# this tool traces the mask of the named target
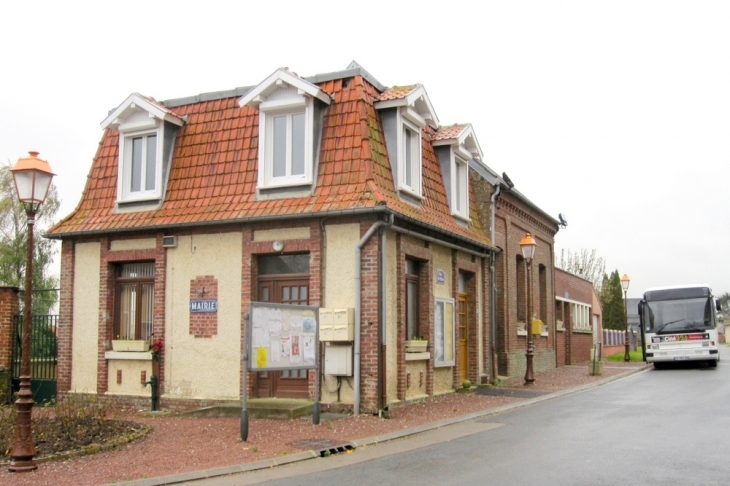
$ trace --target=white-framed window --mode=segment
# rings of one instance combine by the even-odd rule
[[[402,117],[398,143],[399,149],[398,163],[399,167],[398,174],[399,189],[403,190],[417,197],[422,197],[422,159],[421,130],[418,126]]]
[[[452,298],[445,298],[435,297],[434,318],[434,366],[455,366],[455,300]]]
[[[573,329],[580,331],[591,331],[591,326],[590,311],[591,307],[585,304],[573,303],[571,305],[571,310]]]
[[[259,188],[282,187],[311,184],[313,179],[312,145],[313,137],[313,103],[311,98],[298,97],[290,102],[262,103],[260,107],[260,140],[264,140],[259,150]]]
[[[457,155],[454,158],[454,175],[452,183],[453,185],[453,206],[452,210],[454,214],[468,219],[469,213],[468,203],[469,199],[468,170],[467,160]]]
[[[160,182],[162,175],[162,147],[160,142],[162,138],[162,128],[140,132],[120,132],[121,141],[119,195],[118,200],[122,202],[140,201],[160,198],[161,188]]]

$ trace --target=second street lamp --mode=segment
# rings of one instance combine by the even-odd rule
[[[13,175],[19,201],[24,205],[27,216],[27,255],[25,273],[24,306],[22,324],[20,387],[16,404],[17,416],[15,440],[11,454],[11,461],[8,469],[12,472],[27,472],[38,468],[34,461],[35,451],[31,427],[31,420],[33,404],[31,385],[32,290],[33,264],[33,234],[36,212],[45,200],[54,175],[47,161],[38,158],[38,152],[29,152],[30,156],[19,159],[15,166],[10,169]]]
[[[529,232],[520,240],[520,246],[523,257],[526,261],[527,265],[527,293],[526,334],[527,343],[526,362],[525,385],[533,385],[535,380],[533,369],[534,347],[534,340],[532,332],[532,304],[531,300],[532,288],[532,279],[531,272],[532,260],[535,254],[537,244]]]
[[[627,291],[629,286],[630,280],[629,276],[625,273],[621,278],[621,284],[624,291],[625,328],[625,349],[624,362],[630,362],[629,341],[629,327],[628,322],[627,299]]]

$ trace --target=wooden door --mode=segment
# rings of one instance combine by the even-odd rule
[[[296,369],[264,372],[258,372],[254,393],[256,397],[301,398],[305,399],[309,398],[308,387],[308,370]],[[298,278],[282,276],[267,276],[259,278],[259,301],[285,304],[308,305],[309,290],[308,285],[308,278]]]
[[[468,353],[467,332],[468,312],[467,295],[463,293],[459,294],[457,310],[457,329],[458,351],[458,366],[459,386],[468,376]]]

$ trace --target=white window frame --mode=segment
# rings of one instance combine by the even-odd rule
[[[313,180],[313,152],[312,154],[314,112],[313,101],[311,97],[297,96],[293,98],[260,103],[259,136],[259,155],[258,188],[267,188],[287,187],[312,184]],[[273,171],[274,140],[273,119],[280,116],[287,116],[287,175],[275,177]],[[291,116],[296,114],[304,114],[304,174],[291,174]]]
[[[573,302],[571,305],[572,324],[573,330],[580,331],[592,331],[592,325],[590,317],[590,312],[591,308],[589,305],[580,303]]]
[[[434,341],[433,345],[434,363],[434,367],[440,367],[455,366],[456,346],[456,328],[455,305],[455,299],[451,298],[436,297],[434,308]],[[450,319],[450,331],[447,327]],[[450,356],[446,353],[450,351]]]
[[[452,172],[451,185],[452,183],[451,193],[453,197],[452,215],[465,219],[469,219],[469,189],[468,166],[467,159],[455,153],[452,159]]]
[[[421,128],[416,124],[407,119],[399,112],[400,119],[397,142],[398,146],[398,183],[399,189],[408,193],[418,198],[422,198],[422,167],[423,163],[422,152],[422,141]],[[406,153],[406,130],[410,130],[416,137],[412,139],[410,167],[410,171],[406,170],[407,166]],[[410,183],[407,181],[410,177]]]
[[[134,131],[120,131],[120,144],[118,192],[118,202],[131,202],[153,200],[161,198],[162,177],[162,158],[164,135],[164,131],[162,125],[153,129]],[[154,188],[150,190],[131,191],[132,159],[132,143],[135,138],[143,137],[145,139],[144,146],[146,148],[147,139],[151,135],[155,135],[157,139],[154,165],[155,163],[155,181]],[[145,187],[145,182],[146,170],[142,170],[142,187]],[[146,155],[146,149],[142,153]]]

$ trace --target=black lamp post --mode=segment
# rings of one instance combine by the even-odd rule
[[[537,244],[529,231],[520,242],[522,254],[527,264],[527,305],[526,328],[527,333],[526,337],[527,341],[526,362],[525,385],[533,385],[535,380],[533,369],[534,347],[534,338],[532,332],[532,270],[532,260],[535,254]]]
[[[35,455],[31,426],[31,420],[33,403],[31,388],[31,371],[32,301],[33,257],[33,232],[36,212],[45,200],[54,175],[47,161],[38,158],[38,152],[30,151],[29,157],[21,158],[11,170],[13,174],[19,201],[24,205],[27,216],[27,255],[25,273],[24,306],[22,328],[20,386],[16,403],[17,411],[17,420],[15,441],[12,450],[9,472],[25,472],[35,470],[37,466],[33,459]]]
[[[629,341],[629,327],[628,322],[627,299],[627,291],[629,286],[630,280],[629,276],[625,273],[621,278],[621,284],[624,291],[625,325],[625,349],[624,362],[630,362]]]

